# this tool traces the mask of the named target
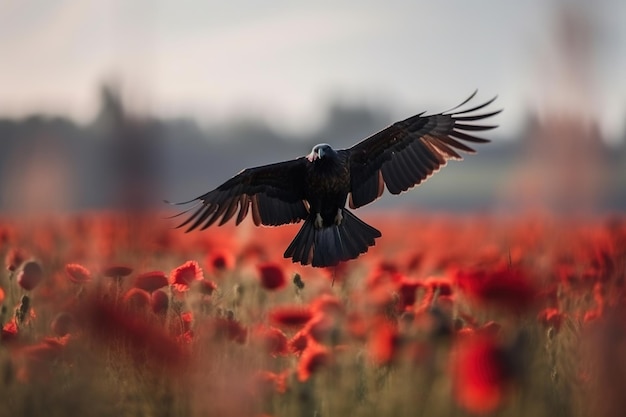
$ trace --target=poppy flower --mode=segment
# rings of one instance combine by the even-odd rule
[[[85,299],[82,305],[77,308],[75,316],[81,329],[100,341],[103,346],[115,346],[123,342],[131,355],[138,362],[153,366],[160,370],[164,367],[174,372],[181,372],[181,367],[187,364],[188,354],[178,342],[161,328],[151,324],[144,319],[128,313],[125,309],[94,297],[89,299]]]
[[[519,269],[502,268],[491,271],[485,270],[479,270],[459,271],[455,277],[458,285],[470,298],[476,302],[495,306],[517,313],[523,312],[532,306],[536,301],[538,294],[535,287],[525,273]]]
[[[15,271],[20,267],[27,257],[27,253],[23,250],[18,248],[12,248],[7,252],[5,259],[5,265],[7,270],[11,272]]]
[[[29,291],[35,288],[43,279],[43,270],[37,261],[29,261],[24,263],[18,275],[17,281],[20,286],[25,290]]]
[[[169,297],[167,293],[162,290],[157,290],[151,293],[150,304],[152,311],[156,314],[165,314],[169,306]]]
[[[460,339],[452,358],[452,368],[455,399],[460,406],[473,413],[482,414],[493,412],[501,405],[510,386],[512,373],[507,358],[505,349],[492,337],[481,335]]]
[[[399,292],[401,300],[402,306],[406,308],[415,304],[417,295],[417,290],[423,286],[423,282],[416,280],[412,280],[405,278],[403,278],[399,286]]]
[[[370,334],[368,346],[369,355],[377,364],[382,365],[390,364],[395,358],[400,346],[400,336],[396,327],[389,322],[383,321],[374,328]]]
[[[394,287],[402,280],[403,276],[395,265],[386,263],[381,263],[378,267],[373,270],[368,276],[365,281],[365,286],[368,288],[374,288],[384,286],[389,286],[389,284]]]
[[[288,353],[288,341],[287,337],[283,331],[274,327],[259,326],[253,330],[251,337],[253,341],[257,343],[267,352],[271,355],[274,356],[284,355]]]
[[[22,358],[16,371],[16,378],[20,381],[26,383],[36,381],[48,381],[52,375],[51,372],[50,363],[56,359],[62,354],[65,347],[65,342],[51,338],[47,338],[40,342],[32,345],[22,347],[15,353]]]
[[[309,337],[307,332],[303,330],[299,330],[288,342],[288,346],[290,351],[294,353],[299,355],[305,350],[309,343]]]
[[[186,263],[174,269],[170,275],[169,283],[177,290],[181,292],[188,291],[192,282],[204,279],[203,272],[202,270],[196,261],[187,261]]]
[[[194,285],[201,294],[208,295],[212,295],[214,291],[218,288],[216,283],[210,280],[204,279],[195,282]]]
[[[282,373],[278,374],[270,371],[258,371],[252,378],[254,393],[258,395],[269,396],[274,393],[282,393],[286,392],[286,374]]]
[[[75,325],[75,320],[72,314],[65,312],[61,312],[55,316],[50,325],[50,327],[54,335],[61,337],[65,336],[70,333],[74,329]]]
[[[344,311],[344,306],[339,298],[333,295],[327,294],[322,294],[310,302],[311,310],[315,313],[319,313],[335,315],[336,314],[342,314]]]
[[[584,316],[583,317],[583,323],[587,323],[598,320],[602,315],[603,311],[601,309],[595,308],[593,309],[585,312]]]
[[[426,280],[426,284],[430,289],[432,293],[437,293],[438,296],[453,296],[453,291],[452,282],[449,278],[443,277],[431,277]]]
[[[5,294],[4,290],[0,287],[0,307],[4,302],[5,298]]]
[[[209,254],[206,259],[206,266],[210,269],[208,270],[215,273],[219,273],[233,268],[235,264],[235,260],[233,255],[229,252],[225,251],[216,251]]]
[[[311,309],[307,307],[299,306],[279,306],[281,307],[276,307],[269,311],[269,318],[271,322],[279,326],[296,327],[300,327],[307,323],[313,316]]]
[[[65,266],[65,271],[67,275],[70,280],[75,283],[82,284],[91,281],[91,273],[88,269],[81,265],[76,263],[70,263]]]
[[[214,318],[210,324],[211,329],[216,336],[241,344],[245,343],[248,333],[247,329],[237,321],[233,319],[223,318]]]
[[[57,338],[45,338],[39,343],[23,347],[19,350],[19,354],[23,355],[33,360],[40,361],[49,361],[53,360],[59,356],[65,346],[64,341],[55,339]]]
[[[128,276],[132,273],[133,269],[127,266],[121,265],[113,265],[107,267],[103,269],[103,275],[107,277],[114,278],[120,278]]]
[[[366,340],[369,327],[369,321],[364,315],[354,312],[347,315],[346,320],[346,327],[351,337],[362,341]]]
[[[272,263],[261,264],[257,267],[261,284],[265,289],[272,290],[276,290],[282,288],[287,284],[287,280],[284,272],[282,266],[281,268],[278,264]]]
[[[123,303],[129,308],[134,311],[143,311],[147,309],[151,302],[151,298],[150,294],[146,291],[139,288],[130,288],[124,295],[122,299]]]
[[[559,331],[565,317],[565,315],[555,308],[547,308],[538,313],[537,319],[540,323],[547,328],[554,328],[555,331]]]
[[[321,313],[317,313],[307,322],[303,330],[307,332],[310,337],[318,343],[334,342],[339,336],[339,327],[335,318]]]
[[[3,325],[0,335],[0,340],[3,342],[8,342],[16,340],[18,336],[19,329],[15,317],[13,319]]]
[[[158,271],[151,271],[140,274],[134,278],[133,287],[142,289],[151,293],[155,291],[168,285],[169,283],[168,279],[165,273]]]
[[[298,362],[297,371],[298,380],[303,382],[309,379],[317,371],[330,364],[331,360],[331,355],[329,349],[321,345],[313,343],[308,345],[306,349],[302,353]]]

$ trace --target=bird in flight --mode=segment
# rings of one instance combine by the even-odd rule
[[[351,210],[366,205],[381,197],[385,188],[392,194],[397,195],[420,184],[445,165],[449,159],[462,160],[459,150],[468,153],[476,152],[465,143],[485,143],[490,141],[476,136],[474,132],[494,129],[495,125],[476,124],[501,112],[501,110],[483,112],[485,108],[494,102],[496,98],[475,106],[467,105],[475,97],[475,93],[457,106],[445,112],[429,115],[424,112],[397,122],[347,149],[336,150],[326,143],[316,145],[309,154],[293,160],[245,169],[215,189],[189,201],[177,204],[197,204],[173,217],[191,213],[178,227],[187,227],[186,232],[196,229],[203,230],[214,224],[223,225],[235,216],[237,226],[251,213],[255,225],[276,226],[304,221],[303,225],[284,253],[284,258],[291,258],[293,262],[316,267],[327,267],[356,258],[367,251],[382,235],[380,231],[362,221],[345,207],[347,201]]]

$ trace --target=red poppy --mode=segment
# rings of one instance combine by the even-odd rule
[[[19,361],[19,366],[16,372],[16,378],[20,381],[26,383],[36,381],[44,381],[48,382],[49,378],[52,377],[50,363],[59,357],[63,352],[65,345],[65,341],[61,341],[51,338],[47,338],[36,344],[21,347],[16,353],[24,360]]]
[[[16,321],[14,317],[2,327],[0,339],[4,343],[16,340],[18,336],[18,331],[19,329]]]
[[[19,354],[23,355],[32,360],[39,361],[49,361],[53,360],[59,356],[65,346],[64,341],[60,341],[54,338],[46,338],[36,344],[22,347],[19,351]]]
[[[5,258],[5,265],[8,271],[12,272],[16,270],[20,267],[27,257],[27,253],[23,250],[18,248],[11,248],[8,252]]]
[[[558,309],[554,308],[547,308],[538,313],[537,320],[543,325],[548,328],[554,328],[555,331],[559,331],[563,321],[565,317],[565,314],[561,313]]]
[[[382,320],[372,331],[369,338],[368,349],[370,356],[377,364],[382,365],[390,364],[395,358],[400,346],[400,336],[396,327],[390,323]]]
[[[187,261],[186,263],[174,269],[170,275],[170,284],[177,290],[183,292],[188,291],[192,282],[204,279],[202,270],[196,261]]]
[[[43,270],[37,261],[28,261],[23,265],[21,270],[18,275],[17,281],[20,286],[25,290],[29,291],[35,288],[43,279]]]
[[[583,317],[583,322],[586,323],[591,322],[597,320],[601,317],[603,312],[601,309],[595,308],[593,309],[585,312],[584,316]]]
[[[251,336],[254,342],[258,343],[264,350],[273,356],[284,355],[288,354],[288,339],[284,332],[274,327],[258,326],[260,327],[255,328]]]
[[[316,313],[305,325],[304,329],[314,341],[321,343],[325,343],[337,338],[339,327],[335,318],[321,313]]]
[[[518,313],[526,310],[532,306],[536,301],[537,295],[537,291],[535,287],[528,277],[519,269],[502,268],[492,271],[482,270],[460,271],[456,274],[456,280],[459,287],[474,301],[500,307],[500,308]]]
[[[431,277],[427,279],[426,284],[431,290],[433,293],[437,293],[438,296],[449,296],[453,295],[453,291],[452,282],[449,278],[443,277]]]
[[[88,269],[81,265],[76,263],[70,263],[65,266],[65,271],[68,277],[72,282],[82,284],[90,281],[92,277],[91,278],[91,273]]]
[[[307,380],[316,372],[320,369],[330,364],[331,360],[331,356],[330,351],[325,347],[314,343],[308,345],[306,349],[302,353],[298,362],[297,369],[297,373],[298,379],[302,382]]]
[[[107,277],[114,278],[120,278],[128,276],[132,273],[133,269],[127,266],[121,265],[113,265],[107,267],[103,269],[103,275]]]
[[[247,329],[236,320],[224,318],[214,318],[210,324],[211,329],[216,336],[219,337],[242,344],[246,341],[248,333]]]
[[[212,295],[214,291],[218,288],[216,283],[212,281],[205,279],[203,279],[199,281],[196,281],[194,285],[195,285],[200,293],[206,295]]]
[[[326,294],[322,294],[310,302],[311,310],[315,313],[321,313],[334,315],[337,314],[342,314],[344,311],[344,306],[340,299],[334,295]]]
[[[596,306],[599,311],[603,311],[605,307],[606,303],[604,287],[603,287],[602,283],[598,282],[596,284],[595,282],[593,289],[594,301],[596,302]]]
[[[209,254],[206,259],[206,265],[210,271],[218,273],[224,271],[229,270],[233,268],[235,264],[235,260],[233,255],[229,252],[225,251],[216,251]]]
[[[307,332],[303,330],[299,330],[288,342],[289,350],[296,354],[301,354],[305,350],[309,343],[309,337]]]
[[[75,322],[74,318],[71,313],[65,312],[57,314],[51,323],[50,327],[54,335],[61,337],[65,336],[73,330],[75,326]]]
[[[391,284],[391,286],[395,286],[402,280],[403,276],[395,265],[387,263],[381,263],[378,267],[373,270],[366,279],[365,284],[366,288],[371,288],[383,286],[390,286],[387,284]]]
[[[77,323],[83,331],[87,332],[106,346],[116,346],[122,341],[135,361],[153,366],[161,370],[164,366],[171,371],[180,372],[180,366],[186,365],[188,358],[186,351],[168,334],[162,328],[152,325],[144,318],[130,314],[124,309],[94,297],[89,299],[85,299],[82,305],[76,311]]]
[[[150,271],[141,274],[135,277],[133,285],[134,287],[142,289],[149,292],[153,292],[168,285],[169,283],[168,279],[165,273],[158,271]]]
[[[498,335],[500,333],[502,326],[498,323],[494,321],[488,321],[488,322],[484,324],[477,329],[479,333],[486,336],[490,336],[494,337]]]
[[[150,305],[154,313],[159,314],[164,314],[167,312],[169,305],[169,297],[167,293],[162,290],[157,290],[152,292],[150,300]]]
[[[417,290],[423,286],[423,282],[416,280],[412,280],[405,278],[403,278],[399,286],[399,291],[402,305],[404,308],[415,305],[417,294]]]
[[[5,294],[4,290],[0,287],[0,304],[1,306],[4,302],[5,298]]]
[[[262,286],[266,289],[271,290],[276,290],[281,288],[285,286],[287,282],[283,268],[277,264],[273,263],[265,263],[267,264],[258,265],[257,269],[258,269],[260,281]]]
[[[194,331],[192,325],[194,320],[194,316],[192,312],[182,312],[179,317],[180,321],[178,323],[181,325],[174,330],[178,334],[177,339],[179,341],[187,344],[191,343],[194,337]]]
[[[274,393],[285,393],[287,388],[286,383],[286,373],[282,373],[278,374],[270,371],[259,371],[252,377],[254,394],[259,394],[264,396],[268,396]],[[265,415],[260,415],[259,417],[267,416]]]
[[[347,315],[346,320],[346,326],[349,333],[353,338],[364,341],[366,339],[369,326],[368,320],[361,314],[354,312]]]
[[[454,381],[454,394],[457,402],[464,408],[471,412],[481,414],[493,412],[501,405],[511,382],[511,374],[510,367],[506,359],[506,351],[491,337],[480,335],[461,339],[452,357],[452,370]]]
[[[139,288],[131,288],[125,293],[123,297],[123,301],[126,306],[132,310],[137,311],[143,311],[147,310],[151,303],[151,298],[150,294],[146,291]]]
[[[273,308],[269,313],[268,312],[270,321],[276,325],[292,327],[300,327],[307,323],[313,316],[311,309],[307,307],[299,306],[281,306]]]

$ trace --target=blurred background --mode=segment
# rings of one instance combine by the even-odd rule
[[[494,140],[461,163],[454,161],[418,189],[399,198],[386,197],[372,206],[374,210],[395,207],[418,210],[520,212],[530,210],[573,214],[623,212],[626,208],[626,3],[620,0],[503,2],[494,0],[293,2],[289,1],[133,1],[0,1],[0,211],[6,214],[41,214],[111,208],[167,209],[161,200],[187,200],[208,191],[246,167],[295,158],[309,152],[314,143],[327,142],[337,148],[348,147],[389,124],[422,111],[437,112],[453,107],[478,88],[478,101],[499,95],[496,106],[506,109],[495,121],[501,126],[488,134]]]

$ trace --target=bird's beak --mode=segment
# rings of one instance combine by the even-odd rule
[[[306,158],[310,161],[308,162],[312,162],[320,158],[317,152],[313,151],[311,153],[306,156]]]

